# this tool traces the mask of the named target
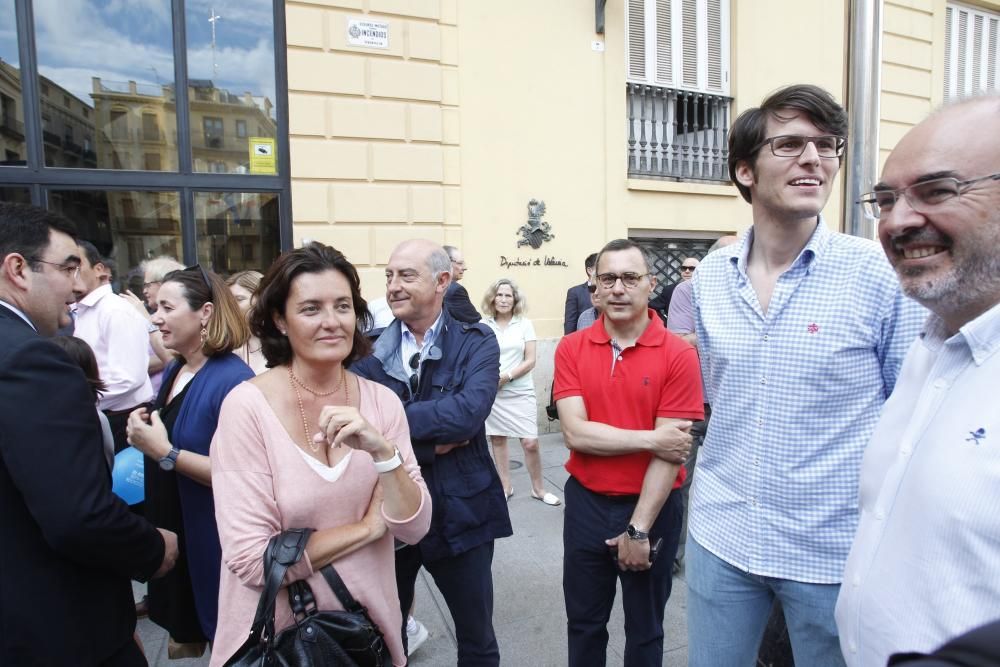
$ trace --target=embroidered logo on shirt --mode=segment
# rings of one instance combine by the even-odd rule
[[[984,440],[986,436],[985,429],[981,427],[975,431],[970,431],[970,437],[966,438],[966,442],[972,442],[978,446],[982,440]]]
[[[815,334],[819,332],[819,328],[818,324],[814,323],[812,323],[807,326],[807,332],[810,334]]]
[[[648,376],[644,376],[643,379],[643,384],[644,386],[648,386],[649,384],[649,378]]]

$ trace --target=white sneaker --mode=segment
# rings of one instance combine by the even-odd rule
[[[406,630],[407,634],[408,656],[412,655],[427,639],[430,634],[424,625],[412,617],[408,617]]]

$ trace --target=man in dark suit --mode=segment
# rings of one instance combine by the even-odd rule
[[[478,323],[482,318],[472,303],[466,289],[459,284],[467,268],[463,257],[458,247],[447,245],[443,246],[451,262],[452,281],[449,285],[444,297],[444,307],[453,318],[461,322],[472,323]]]
[[[72,222],[36,207],[0,202],[0,378],[0,589],[0,664],[24,666],[88,666],[129,667],[147,664],[133,637],[136,621],[130,579],[144,580],[167,573],[177,558],[177,535],[156,528],[133,513],[112,492],[93,395],[82,372],[61,349],[45,339],[68,322],[67,306],[74,301],[73,289],[79,279],[80,258]]]
[[[564,315],[564,334],[567,335],[577,330],[577,323],[581,313],[594,307],[591,301],[591,292],[588,287],[593,277],[594,269],[596,263],[597,253],[593,253],[585,259],[585,268],[588,279],[584,283],[571,287],[567,292]]]

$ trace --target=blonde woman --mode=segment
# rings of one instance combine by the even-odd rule
[[[537,427],[537,405],[532,374],[536,359],[536,336],[531,321],[523,317],[526,301],[513,280],[503,278],[496,281],[487,291],[482,302],[482,307],[487,316],[482,322],[491,328],[497,337],[500,348],[500,376],[497,396],[485,426],[491,441],[498,473],[508,499],[514,494],[511,483],[507,442],[509,437],[519,437],[532,485],[531,497],[552,506],[561,505],[561,499],[545,490],[542,476]]]
[[[231,276],[225,281],[244,316],[248,317],[251,308],[256,300],[256,293],[263,276],[260,272],[249,270],[237,272]],[[245,345],[233,351],[258,375],[267,370],[266,360],[263,354],[260,340],[251,334]]]

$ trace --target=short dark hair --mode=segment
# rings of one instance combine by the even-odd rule
[[[597,255],[594,263],[595,271],[599,264],[600,258],[607,252],[612,252],[633,249],[639,250],[644,262],[647,271],[649,271],[652,264],[651,258],[643,247],[630,239],[616,239],[607,243]]]
[[[739,115],[730,131],[728,141],[728,163],[730,178],[746,201],[751,202],[751,191],[737,180],[736,171],[739,162],[744,161],[753,170],[761,144],[766,140],[768,117],[779,117],[778,112],[783,109],[792,109],[804,113],[810,121],[824,132],[847,138],[848,120],[844,108],[824,89],[814,85],[799,84],[785,87],[773,92],[757,107],[749,108]]]
[[[100,378],[99,368],[93,351],[87,342],[77,337],[71,336],[56,336],[48,339],[64,350],[72,361],[82,369],[96,400],[100,398],[101,394],[106,390],[106,383]]]
[[[198,267],[192,267],[173,271],[164,276],[162,283],[175,282],[183,288],[183,296],[191,310],[198,310],[205,304],[211,302],[214,308],[211,319],[206,324],[206,336],[202,343],[202,352],[209,357],[229,353],[243,345],[249,337],[249,328],[236,300],[222,279],[216,274]]]
[[[596,267],[598,257],[598,253],[589,254],[585,260],[585,269],[589,270]]]
[[[51,231],[62,232],[77,241],[77,229],[75,224],[63,216],[32,205],[7,202],[0,202],[0,261],[12,253],[18,253],[25,258],[30,266],[34,267],[49,245]]]
[[[281,334],[274,322],[274,315],[285,315],[291,284],[298,275],[306,273],[321,273],[331,270],[337,271],[346,278],[350,286],[353,308],[357,323],[353,338],[351,351],[343,363],[346,368],[354,361],[366,356],[370,350],[370,342],[363,332],[370,328],[371,320],[366,301],[361,296],[360,279],[356,269],[341,252],[330,246],[315,241],[282,254],[274,261],[261,281],[257,293],[257,299],[249,313],[250,331],[260,340],[262,352],[269,368],[290,363],[294,355],[287,337]]]
[[[105,264],[105,259],[92,243],[81,238],[77,243],[79,247],[83,250],[91,267],[93,267],[100,263],[101,264]]]

